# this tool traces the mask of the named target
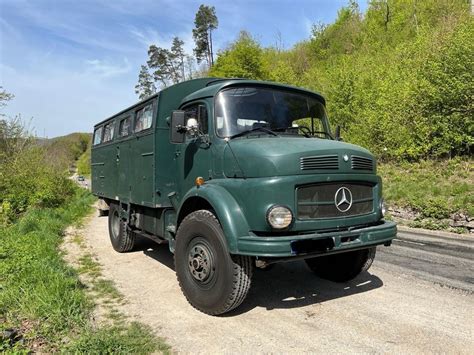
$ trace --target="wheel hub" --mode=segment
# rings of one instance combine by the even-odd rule
[[[199,244],[192,246],[189,252],[188,257],[188,264],[189,270],[193,278],[201,282],[205,281],[210,277],[213,272],[213,262],[210,251],[206,245],[199,243]]]

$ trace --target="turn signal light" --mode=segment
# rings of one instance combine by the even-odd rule
[[[205,182],[204,178],[202,177],[197,177],[195,180],[195,185],[198,187],[204,184]]]

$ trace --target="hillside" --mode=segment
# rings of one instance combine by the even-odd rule
[[[54,165],[62,169],[72,168],[72,169],[76,167],[76,161],[85,153],[89,146],[93,135],[89,133],[81,133],[77,132],[49,139],[41,138],[36,138],[36,143],[45,148],[47,155],[51,158],[54,163]]]
[[[474,47],[474,16],[470,15],[469,1],[457,0],[434,0],[416,1],[394,0],[371,0],[366,11],[362,12],[355,1],[340,9],[336,20],[329,24],[317,24],[313,26],[311,37],[288,49],[277,47],[264,47],[250,34],[244,31],[225,49],[220,52],[210,74],[219,77],[242,77],[277,81],[307,88],[320,92],[326,97],[331,124],[341,124],[343,139],[367,148],[384,161],[415,161],[427,159],[472,155],[474,142]]]

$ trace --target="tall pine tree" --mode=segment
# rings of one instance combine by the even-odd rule
[[[208,63],[209,69],[213,64],[213,54],[212,31],[216,29],[218,25],[218,21],[214,6],[200,5],[199,9],[195,17],[195,27],[193,30],[193,36],[195,43],[194,51],[198,64],[204,61]]]

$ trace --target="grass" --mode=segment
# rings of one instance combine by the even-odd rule
[[[0,352],[27,352],[31,351],[50,352],[64,351],[78,353],[149,353],[155,351],[165,351],[169,348],[152,334],[150,329],[137,323],[126,323],[97,326],[91,320],[94,303],[79,279],[78,273],[63,260],[59,248],[62,241],[65,227],[78,221],[90,212],[93,197],[87,192],[78,188],[76,193],[64,207],[53,209],[31,209],[15,224],[0,230],[0,331],[4,334],[12,331],[18,335],[8,338],[0,338]],[[86,272],[92,276],[100,274],[100,269],[89,255],[81,260],[81,272]],[[112,284],[106,281],[99,281],[96,286],[98,293],[118,295]]]
[[[378,172],[383,177],[385,199],[389,205],[407,208],[419,213],[420,217],[429,219],[435,229],[440,228],[439,220],[449,218],[454,212],[474,217],[474,159],[452,159],[443,161],[424,161],[417,163],[396,163],[380,164]]]

